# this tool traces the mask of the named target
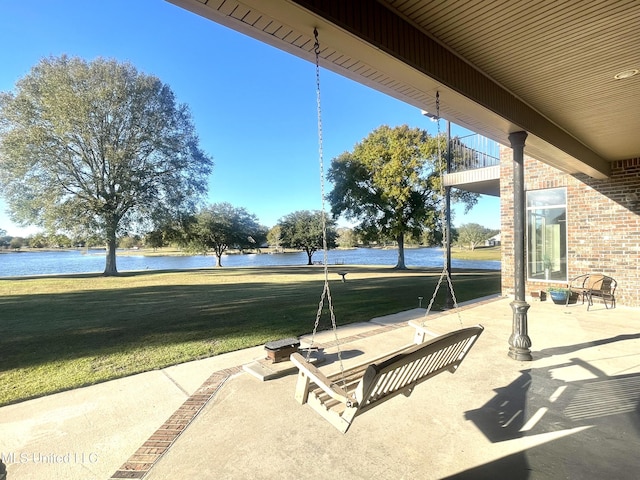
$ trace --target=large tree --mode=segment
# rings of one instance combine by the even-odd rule
[[[461,246],[467,247],[471,250],[473,250],[478,246],[482,244],[487,240],[498,233],[498,231],[489,229],[477,223],[468,223],[460,226],[458,230],[458,234],[457,243]]]
[[[213,251],[216,257],[216,267],[222,267],[221,256],[230,248],[244,249],[249,248],[258,248],[266,240],[267,228],[259,224],[256,216],[239,207],[235,207],[228,203],[224,202],[211,205],[201,210],[195,217],[195,221],[188,227],[187,238],[191,249],[203,253]]]
[[[352,228],[347,228],[343,227],[337,229],[337,237],[336,242],[339,247],[344,248],[353,248],[357,246],[358,242],[358,238],[355,232]]]
[[[405,269],[404,252],[404,239],[407,234],[418,236],[434,212],[437,202],[434,186],[434,178],[429,174],[435,170],[429,162],[437,146],[423,130],[406,126],[392,128],[384,124],[355,146],[352,152],[346,152],[333,159],[327,176],[334,186],[328,197],[334,216],[343,215],[347,218],[359,222],[357,230],[364,240],[378,240],[385,237],[392,237],[398,243],[398,255],[396,268]]]
[[[279,225],[275,225],[268,231],[267,236],[267,242],[269,243],[269,247],[273,248],[276,253],[280,251],[281,237],[281,229]]]
[[[177,103],[171,88],[156,77],[138,72],[131,64],[102,59],[89,62],[82,59],[63,56],[43,59],[24,77],[17,82],[15,92],[0,93],[0,185],[14,220],[24,224],[36,224],[51,232],[59,231],[92,234],[100,231],[108,246],[104,275],[116,275],[116,245],[118,233],[137,227],[148,231],[156,224],[176,215],[193,211],[206,189],[207,179],[213,165],[212,160],[201,150],[188,107]]]
[[[300,249],[306,252],[308,256],[308,265],[312,265],[312,257],[315,252],[324,248],[323,231],[323,212],[319,211],[300,210],[287,215],[279,220],[278,225],[280,227],[281,245],[288,248]],[[326,229],[327,249],[336,247],[336,239],[337,235],[335,227],[335,221],[324,214],[324,225]]]
[[[425,229],[441,229],[439,211],[442,199],[440,192],[440,174],[445,164],[442,159],[446,151],[446,140],[429,136],[426,131],[405,125],[392,128],[383,124],[354,147],[353,152],[346,152],[333,159],[327,176],[334,186],[328,197],[334,217],[341,215],[358,222],[357,233],[365,240],[378,240],[382,238],[393,238],[398,246],[397,269],[405,269],[404,248],[405,237],[409,235],[417,239]],[[475,203],[475,195],[463,197],[468,204]]]

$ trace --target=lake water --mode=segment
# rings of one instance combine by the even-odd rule
[[[0,254],[0,277],[52,274],[93,273],[100,273],[104,271],[105,261],[105,250],[72,250],[68,251],[24,252]],[[171,270],[215,267],[215,255],[175,256],[154,256],[132,255],[129,251],[127,255],[117,255],[117,267],[119,272],[145,270]],[[303,252],[272,254],[244,254],[222,255],[222,267],[250,267],[306,265],[308,256]],[[377,265],[385,265],[392,266],[396,264],[397,256],[397,249],[375,249],[359,248],[350,250],[329,250],[328,255],[328,264]],[[405,249],[405,262],[407,266],[439,268],[443,266],[443,252],[441,248]],[[452,268],[460,268],[500,270],[501,261],[472,261],[452,259]],[[313,257],[313,261],[323,261],[323,252],[316,252]]]

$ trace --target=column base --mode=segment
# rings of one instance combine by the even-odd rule
[[[521,349],[510,347],[508,354],[509,357],[515,360],[520,361],[532,361],[533,359],[531,352],[527,349]]]
[[[532,344],[528,334],[528,325],[527,312],[530,306],[527,302],[516,300],[510,304],[513,311],[513,326],[512,333],[509,339],[509,350],[508,354],[510,358],[520,361],[529,361],[533,360],[530,348]]]

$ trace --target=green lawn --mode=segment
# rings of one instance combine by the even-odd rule
[[[324,275],[322,267],[297,267],[204,269],[175,272],[141,272],[112,277],[85,275],[0,280],[0,406],[26,399],[261,344],[271,340],[308,333],[312,330],[323,286]],[[440,272],[418,268],[402,272],[385,267],[340,266],[340,270],[348,270],[347,281],[342,284],[334,266],[329,276],[335,313],[339,324],[366,321],[374,317],[417,307],[419,296],[424,296],[423,307],[431,297]],[[500,292],[500,272],[474,271],[453,276],[458,302]],[[330,328],[329,317],[325,311],[319,328]],[[444,291],[442,286],[435,308],[443,303]]]
[[[477,247],[473,250],[453,246],[451,253],[452,258],[463,260],[493,261],[501,261],[501,246],[488,247],[480,246],[482,247]]]

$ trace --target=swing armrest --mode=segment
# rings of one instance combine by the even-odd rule
[[[414,340],[416,344],[423,343],[425,340],[425,335],[434,338],[441,336],[441,334],[432,331],[426,328],[415,320],[411,320],[407,323],[411,326],[416,329]]]
[[[290,360],[298,367],[299,371],[305,375],[310,379],[320,388],[335,400],[349,406],[356,406],[357,402],[349,396],[347,392],[342,388],[323,374],[317,367],[307,362],[301,354],[297,353],[293,353],[290,357]]]

